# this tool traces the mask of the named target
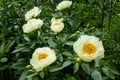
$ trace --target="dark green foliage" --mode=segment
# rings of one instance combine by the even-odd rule
[[[120,80],[120,45],[120,0],[72,0],[73,2],[72,6],[68,9],[66,9],[62,11],[55,11],[56,5],[63,0],[0,0],[0,80]],[[93,61],[88,63],[76,60],[78,58],[77,54],[73,51],[73,44],[82,34],[86,34],[96,36],[100,38],[103,42],[103,43],[105,50],[105,57],[102,59],[98,61]],[[30,65],[29,67],[29,62],[33,53],[35,49],[39,47],[44,47],[42,46],[46,46],[51,48],[55,50],[57,57],[57,59],[55,63],[54,63],[48,67],[44,68],[45,69],[37,73]],[[42,28],[33,32],[29,34],[27,34],[23,33],[22,27],[26,22],[24,16],[26,12],[34,7],[35,6],[41,7],[42,11],[38,17],[37,18],[44,20],[44,24]],[[50,24],[51,20],[52,17],[59,18],[63,17],[64,19],[65,27],[63,31],[59,34],[55,35],[51,32],[50,28]]]

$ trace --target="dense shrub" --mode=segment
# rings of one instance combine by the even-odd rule
[[[0,55],[0,79],[3,80],[19,80],[17,79],[24,80],[84,80],[119,80],[120,78],[120,58],[119,60],[120,54],[120,25],[119,20],[120,22],[120,1],[118,0],[71,0],[73,5],[69,8],[60,11],[56,11],[56,6],[63,0],[0,0]],[[103,43],[104,48],[105,50],[104,54],[104,58],[103,58],[99,60],[93,60],[90,62],[81,61],[78,56],[73,49],[73,43],[82,35],[86,35],[84,34],[98,37]],[[54,63],[40,71],[36,72],[30,64],[30,60],[36,48],[40,48],[38,47],[49,47],[55,51],[57,58],[57,59]],[[34,6],[40,7],[41,11],[40,15],[39,15],[35,18],[43,20],[44,23],[40,30],[38,29],[30,33],[24,33],[22,27],[22,26],[28,22],[25,19],[25,15],[27,11],[31,10]],[[51,19],[54,17],[55,18],[64,18],[64,26],[65,24],[63,31],[57,34],[55,34],[51,31],[50,27],[51,23]]]

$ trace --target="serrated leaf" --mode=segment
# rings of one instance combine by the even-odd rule
[[[100,72],[98,70],[94,70],[96,71],[93,71],[91,75],[94,80],[102,80],[102,76]]]

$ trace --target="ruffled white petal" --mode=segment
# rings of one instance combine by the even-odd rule
[[[40,71],[44,68],[48,66],[54,62],[55,62],[56,58],[55,52],[48,47],[45,47],[41,48],[37,48],[34,53],[33,52],[32,59],[31,58],[30,63],[36,71]],[[38,56],[43,53],[44,53],[48,55],[45,59],[38,60]]]
[[[84,36],[82,36],[74,43],[73,48],[74,50],[81,59],[81,60],[89,62],[96,59],[100,59],[104,57],[104,49],[101,41],[98,40],[100,39],[94,36],[82,35]],[[90,44],[89,43],[93,44],[96,48],[96,51],[95,52],[91,54],[87,53],[84,52],[83,48],[86,44]]]

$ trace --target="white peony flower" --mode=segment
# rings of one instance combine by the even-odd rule
[[[39,15],[41,11],[38,7],[35,7],[29,11],[25,14],[25,20],[27,21],[33,17],[35,17]]]
[[[72,5],[72,1],[63,1],[57,5],[56,9],[58,10],[62,10],[68,8]]]
[[[37,29],[42,27],[43,23],[43,21],[39,19],[32,19],[28,21],[26,25],[25,23],[23,26],[23,32],[25,33],[29,33]]]
[[[31,58],[30,63],[36,71],[40,71],[44,69],[43,68],[48,66],[54,62],[55,62],[56,58],[55,52],[48,47],[44,47],[42,48],[37,48],[34,53],[33,52],[32,59]]]
[[[64,28],[63,18],[59,19],[52,18],[51,23],[51,29],[54,33],[58,33],[62,31]]]
[[[89,62],[93,60],[103,58],[104,56],[104,49],[102,43],[103,42],[98,40],[100,39],[94,36],[82,35],[84,36],[82,36],[73,44],[73,48],[74,50],[80,58],[80,59],[84,61]]]

